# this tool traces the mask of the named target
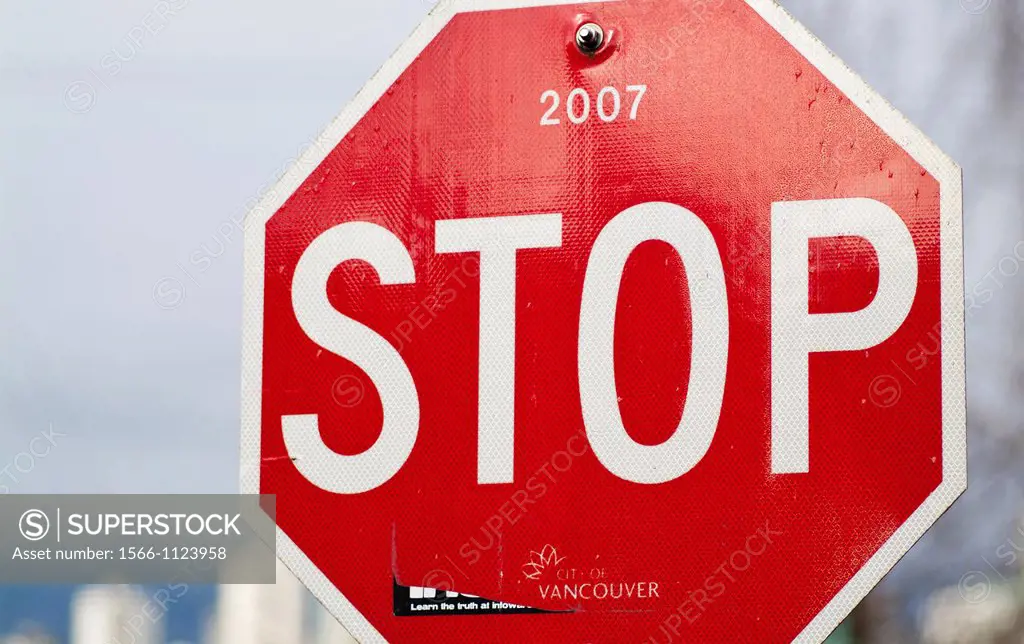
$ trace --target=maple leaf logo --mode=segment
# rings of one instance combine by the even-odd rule
[[[540,552],[535,551],[531,551],[530,556],[530,561],[522,566],[523,573],[526,578],[532,580],[538,580],[545,569],[549,566],[558,566],[566,557],[558,557],[557,551],[552,545],[548,544],[543,547]]]

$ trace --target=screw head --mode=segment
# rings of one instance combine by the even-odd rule
[[[581,52],[588,55],[596,53],[603,45],[605,41],[605,34],[603,28],[594,23],[586,23],[578,28],[576,35],[576,45]]]

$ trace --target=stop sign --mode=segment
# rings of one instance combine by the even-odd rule
[[[278,555],[359,640],[427,642],[821,641],[966,487],[960,170],[771,0],[564,2],[553,0],[458,0],[442,2],[250,216],[246,226],[242,490],[277,495]]]

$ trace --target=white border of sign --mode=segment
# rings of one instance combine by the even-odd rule
[[[943,415],[943,481],[935,491],[796,638],[795,642],[822,642],[940,516],[965,491],[967,482],[964,347],[962,180],[960,168],[931,141],[826,48],[825,46],[773,0],[744,0],[805,57],[939,181],[941,188],[942,359]],[[245,219],[243,316],[241,442],[241,493],[258,494],[261,430],[264,261],[265,224],[456,14],[464,12],[572,4],[591,4],[594,0],[443,0],[302,156],[261,200]],[[277,531],[278,556],[355,638],[364,643],[387,641],[279,527]]]

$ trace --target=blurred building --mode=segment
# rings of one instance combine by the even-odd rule
[[[207,644],[307,644],[304,635],[304,604],[307,591],[285,566],[278,560],[276,573],[277,583],[272,585],[223,585],[218,588],[215,612],[207,628]]]
[[[14,634],[6,636],[1,640],[2,644],[57,644],[57,640],[53,637],[43,632],[38,633],[32,633]]]
[[[4,636],[0,640],[0,644],[57,644],[57,639],[39,625],[34,623],[24,623],[19,626],[15,632]]]
[[[1018,620],[1019,608],[1015,590],[1010,586],[996,585],[986,587],[984,597],[976,597],[965,593],[963,587],[951,587],[934,593],[926,604],[921,630],[921,639],[924,644],[999,644],[1009,641],[1019,642],[1024,641],[1018,632],[1014,640],[1009,639],[1014,633]]]
[[[75,594],[71,605],[70,644],[160,644],[162,640],[162,612],[156,612],[145,593],[140,588],[124,585],[109,585],[105,586],[85,586]]]
[[[0,644],[57,644],[57,640],[43,631],[38,633],[18,633],[5,636],[0,642]]]
[[[359,644],[279,560],[276,571],[277,584],[271,585],[223,585],[218,588],[215,607],[204,628],[206,644]]]
[[[341,625],[339,621],[335,618],[313,598],[313,602],[315,602],[317,612],[313,637],[308,640],[311,644],[359,644]]]

